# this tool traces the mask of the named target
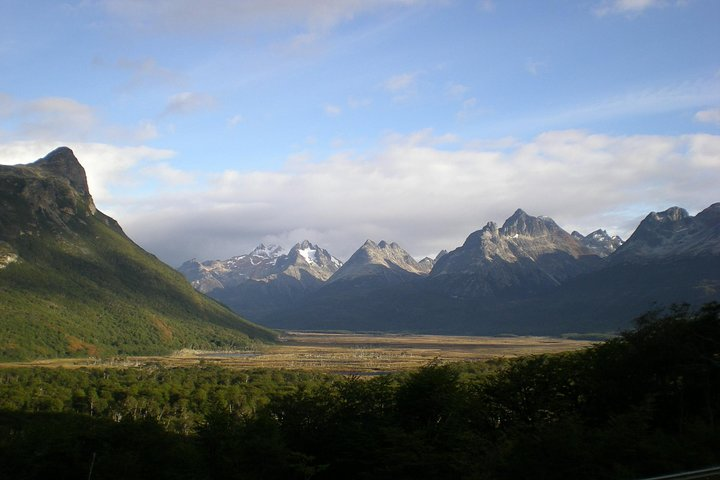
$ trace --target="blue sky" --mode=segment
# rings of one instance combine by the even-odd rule
[[[490,221],[501,222],[520,206],[530,214],[552,216],[562,227],[587,233],[599,227],[626,237],[645,214],[679,204],[693,214],[719,199],[717,186],[720,175],[720,2],[713,0],[460,1],[456,0],[106,0],[50,1],[0,0],[0,163],[32,162],[60,144],[71,147],[86,168],[97,207],[116,218],[139,244],[174,266],[189,258],[223,258],[246,252],[261,241],[290,246],[306,237],[345,259],[367,239],[396,241],[417,258],[459,246],[467,235]]]

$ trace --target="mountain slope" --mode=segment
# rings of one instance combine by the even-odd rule
[[[425,268],[421,265],[407,252],[396,243],[388,243],[382,240],[377,244],[371,240],[367,240],[329,280],[329,283],[353,281],[362,281],[392,283],[410,281],[426,273]]]
[[[599,256],[561,228],[552,219],[545,217],[532,217],[519,208],[500,228],[491,221],[482,229],[470,234],[463,245],[439,259],[430,274],[430,282],[438,289],[454,296],[475,298],[484,297],[491,299],[524,297],[550,290],[568,279],[600,267]]]
[[[715,256],[720,255],[720,202],[711,205],[693,217],[689,215],[687,211],[678,207],[673,207],[661,212],[652,212],[648,214],[625,244],[621,246],[610,259],[612,264],[625,263],[642,263],[677,257],[704,256]]]
[[[219,289],[233,287],[249,280],[263,278],[275,272],[277,259],[283,255],[283,249],[278,246],[261,244],[250,253],[233,257],[226,260],[212,260],[200,262],[194,259],[185,262],[178,269],[192,284],[197,290],[206,293]]]
[[[182,276],[133,243],[114,220],[97,210],[88,190],[84,171],[70,149],[62,147],[33,164],[0,168],[0,288],[0,358],[7,359],[62,356],[166,353],[182,347],[206,348],[246,346],[255,340],[269,340],[274,337],[270,331],[246,321],[214,301],[194,291]]]

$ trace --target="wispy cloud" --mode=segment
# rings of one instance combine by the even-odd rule
[[[448,84],[445,90],[446,95],[451,98],[458,99],[463,98],[470,88],[465,85],[458,83],[453,82]]]
[[[699,111],[695,114],[694,119],[699,122],[717,124],[715,125],[720,125],[720,107],[716,108],[708,109]]]
[[[0,132],[5,131],[5,137],[15,140],[23,139],[40,141],[62,139],[74,142],[84,142],[102,139],[106,141],[139,143],[158,137],[157,125],[148,120],[141,120],[133,125],[122,125],[110,124],[101,118],[94,107],[71,98],[63,97],[44,97],[28,100],[20,99],[7,95],[0,94]]]
[[[300,25],[306,29],[306,33],[293,36],[297,42],[313,41],[312,34],[326,31],[358,16],[395,8],[407,8],[430,3],[439,3],[443,0],[242,0],[155,0],[151,2],[140,0],[101,0],[102,4],[111,15],[129,22],[137,28],[149,30],[161,29],[182,34],[197,32],[212,32],[221,29],[278,29]]]
[[[326,115],[331,117],[335,117],[339,116],[342,112],[342,110],[339,106],[331,104],[328,104],[324,106],[324,111]]]
[[[217,102],[215,98],[206,94],[195,92],[183,92],[170,97],[162,115],[184,115],[191,114],[211,109],[215,107]]]
[[[540,128],[565,128],[570,125],[608,119],[635,117],[693,110],[720,102],[720,85],[715,78],[707,79],[661,85],[653,85],[628,91],[611,96],[565,106],[560,106],[556,109],[539,112],[535,115],[512,119],[513,126],[533,129]]]
[[[228,127],[233,128],[240,124],[244,122],[245,120],[243,116],[239,114],[237,114],[227,119],[227,123]]]
[[[180,75],[173,71],[158,64],[157,60],[153,58],[136,59],[122,58],[116,62],[116,67],[129,73],[130,77],[123,88],[128,89],[135,89],[156,84],[162,86],[171,86],[180,84]]]
[[[681,6],[688,2],[685,0],[606,0],[599,5],[594,9],[595,15],[602,16],[613,14],[623,14],[629,16],[637,15],[648,9],[670,6]]]
[[[525,70],[532,75],[537,76],[544,72],[548,65],[544,62],[532,59],[528,59],[525,64]]]
[[[86,138],[89,133],[100,124],[93,108],[87,105],[70,98],[60,97],[45,97],[27,101],[5,95],[0,98],[0,121],[11,131],[19,137],[39,138],[43,139],[71,135],[77,138]]]
[[[383,88],[388,92],[392,94],[394,101],[406,101],[417,93],[417,81],[419,74],[418,72],[407,72],[400,74],[394,75],[390,77],[383,82]]]
[[[372,99],[365,97],[359,98],[361,97],[350,96],[347,101],[348,106],[352,109],[356,109],[368,107],[372,104]]]
[[[460,110],[456,114],[458,120],[463,121],[467,121],[472,119],[487,112],[479,105],[478,98],[472,97],[466,99],[462,102]]]
[[[495,4],[493,0],[482,0],[478,1],[477,6],[478,10],[482,11],[483,12],[491,12],[495,10]]]

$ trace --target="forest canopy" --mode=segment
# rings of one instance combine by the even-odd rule
[[[273,370],[236,371],[216,367],[120,369],[5,369],[0,371],[0,475],[4,478],[150,478],[299,479],[465,478],[469,479],[544,478],[633,479],[720,464],[720,434],[716,420],[720,411],[720,304],[712,303],[694,311],[685,305],[639,317],[636,329],[582,351],[467,364],[430,364],[417,371],[369,379]]]

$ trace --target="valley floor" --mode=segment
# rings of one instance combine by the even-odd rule
[[[93,366],[141,367],[151,365],[176,366],[214,365],[232,368],[273,368],[321,371],[331,373],[362,375],[375,375],[413,369],[433,362],[444,363],[460,361],[474,361],[576,350],[585,348],[594,342],[550,337],[519,336],[493,337],[335,333],[288,332],[281,337],[279,344],[263,346],[253,351],[219,352],[183,350],[169,356],[137,357],[123,357],[103,359],[85,358],[41,360],[29,362],[1,363],[0,367],[39,366],[75,368]]]

